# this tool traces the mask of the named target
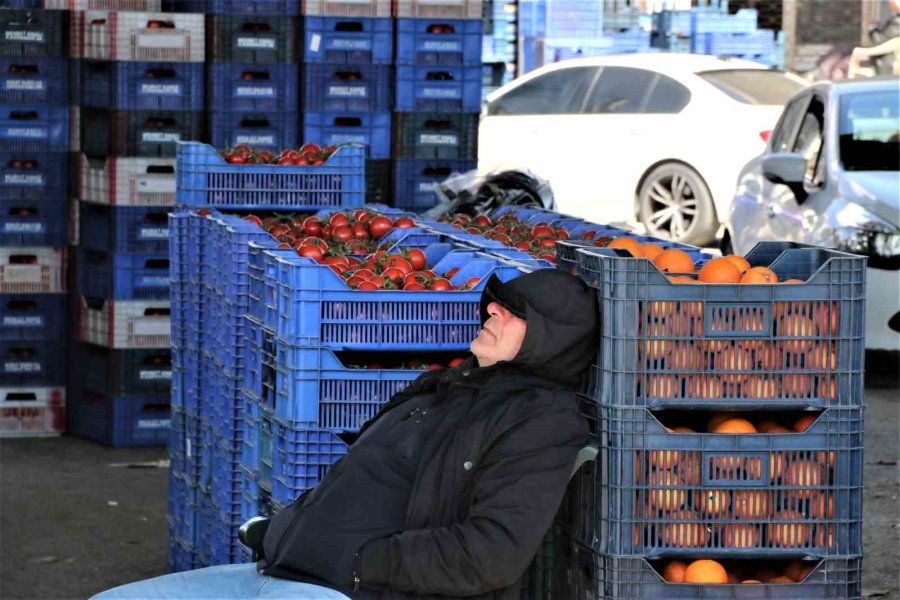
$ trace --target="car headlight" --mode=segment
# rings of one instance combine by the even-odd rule
[[[900,268],[900,231],[894,226],[855,203],[849,203],[836,214],[835,245],[838,249],[848,252],[867,256],[871,259],[869,266],[877,268],[894,269]]]

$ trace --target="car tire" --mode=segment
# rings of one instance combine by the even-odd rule
[[[686,165],[678,163],[665,163],[654,168],[646,177],[638,192],[638,217],[650,236],[677,242],[702,246],[714,240],[719,224],[710,192],[704,181],[696,171]]]

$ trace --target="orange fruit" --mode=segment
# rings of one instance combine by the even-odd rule
[[[701,493],[694,492],[694,497],[695,507],[704,514],[709,515],[720,515],[725,513],[728,509],[731,503],[727,490],[705,490]]]
[[[818,390],[818,395],[824,398],[832,399],[836,397],[836,383],[833,377],[826,378],[820,378],[817,392]]]
[[[720,423],[713,429],[712,433],[729,434],[745,434],[758,433],[754,425],[745,419],[733,417],[735,418],[730,418]]]
[[[802,399],[811,397],[814,391],[815,381],[812,375],[804,374],[783,375],[781,391],[782,396]]]
[[[805,338],[813,336],[815,324],[809,317],[797,314],[790,314],[778,320],[777,335],[789,338]],[[798,339],[784,341],[784,346],[787,351],[792,354],[803,354],[811,347],[812,343],[809,339]]]
[[[833,528],[831,525],[825,526],[821,524],[817,526],[815,544],[819,547],[825,547],[832,548],[835,546],[833,532]]]
[[[796,583],[796,581],[789,577],[785,576],[779,576],[774,578],[773,578],[768,581],[769,584],[785,584]]]
[[[758,490],[734,490],[733,512],[734,517],[739,519],[752,520],[767,519],[771,516],[774,500],[771,492]]]
[[[669,276],[668,279],[671,283],[680,284],[692,284],[696,283],[696,280],[690,277],[682,275],[675,276]]]
[[[767,583],[772,579],[780,576],[778,573],[772,570],[760,570],[756,575],[756,580],[763,583]]]
[[[642,257],[643,255],[640,243],[633,239],[628,237],[619,237],[612,240],[606,247],[611,248],[623,249],[629,252],[634,257]]]
[[[649,490],[650,500],[652,506],[660,510],[670,512],[680,508],[684,504],[686,493],[684,489],[673,489],[682,484],[678,477],[669,471],[654,471],[650,476],[650,485],[652,489]]]
[[[790,578],[796,582],[801,581],[805,577],[804,572],[805,568],[804,561],[796,560],[788,564],[784,571],[784,575]]]
[[[827,304],[823,303],[818,303],[814,305],[812,316],[815,322],[817,331],[820,336],[832,336],[836,334],[838,329],[838,303]]]
[[[650,326],[648,331],[644,334],[646,338],[643,342],[643,356],[649,360],[660,360],[668,353],[670,342],[662,338],[671,334],[665,324],[655,323]]]
[[[650,456],[651,464],[660,469],[670,469],[678,463],[679,459],[679,452],[670,450],[659,450],[655,451],[651,451]]]
[[[728,583],[731,584],[736,584],[740,583],[740,579],[734,574],[730,572],[727,573],[728,579]]]
[[[806,431],[809,427],[815,421],[819,414],[809,414],[802,417],[795,422],[793,426],[794,431],[802,433]]]
[[[816,519],[834,519],[834,502],[833,497],[829,494],[822,493],[813,496],[810,503],[810,515]]]
[[[758,580],[754,579],[749,579],[741,581],[742,584],[761,584],[762,582]]]
[[[725,258],[714,258],[703,265],[700,270],[698,276],[698,281],[706,283],[726,283],[731,284],[739,282],[742,274],[739,268],[732,262]]]
[[[819,453],[818,460],[820,467],[824,468],[832,469],[834,466],[836,456],[834,451],[829,451],[827,455],[824,451]]]
[[[785,485],[795,488],[801,488],[791,490],[792,497],[808,498],[813,494],[812,490],[807,488],[814,488],[823,483],[821,469],[817,464],[809,461],[800,460],[792,463],[784,475],[784,481]]]
[[[744,382],[741,395],[744,398],[764,398],[768,399],[777,396],[777,387],[775,381],[762,375],[750,375]]]
[[[751,268],[751,266],[747,260],[743,257],[738,255],[728,255],[723,258],[727,260],[737,267],[742,274]]]
[[[686,252],[678,249],[666,249],[657,256],[653,261],[660,271],[668,273],[677,273],[682,274],[694,272],[695,268],[694,262]]]
[[[678,377],[671,375],[650,375],[647,380],[644,388],[644,392],[647,397],[657,398],[680,397],[681,387],[681,381]]]
[[[677,471],[683,483],[689,486],[699,486],[702,480],[701,461],[701,454],[698,452],[685,452],[682,457],[679,467]]]
[[[717,372],[723,373],[722,378],[723,383],[733,385],[744,379],[744,375],[733,375],[733,373],[747,372],[755,366],[750,353],[736,346],[728,346],[714,356],[714,367]]]
[[[723,422],[732,418],[735,413],[731,412],[717,412],[710,418],[707,424],[707,431],[712,432],[717,426]]]
[[[720,398],[723,394],[723,388],[721,379],[718,376],[698,374],[690,378],[690,392],[692,397],[697,398]]]
[[[667,359],[667,365],[674,369],[681,370],[694,370],[703,368],[703,356],[694,342],[676,342],[672,345],[672,349]]]
[[[701,547],[706,545],[708,540],[708,533],[705,525],[696,521],[701,517],[691,511],[680,511],[671,515],[670,522],[666,523],[663,530],[663,541],[667,547]]]
[[[691,562],[685,573],[684,583],[710,584],[724,584],[728,583],[728,579],[727,572],[721,564],[713,560],[703,559]]]
[[[723,542],[726,547],[735,548],[747,548],[758,547],[760,536],[758,527],[753,525],[741,524],[728,524],[724,526],[723,535]]]
[[[785,280],[781,283],[790,284],[801,284],[805,283],[805,281],[801,279],[794,278],[790,278]]]
[[[663,574],[663,578],[670,583],[683,583],[687,568],[687,564],[681,561],[674,560],[668,563],[664,569]]]
[[[828,343],[817,343],[812,345],[811,349],[807,352],[807,365],[812,368],[818,370],[832,370],[836,369],[836,355]]]
[[[759,266],[757,267],[752,267],[741,275],[740,283],[747,284],[771,284],[778,283],[778,278],[774,271],[766,267]]]
[[[784,463],[784,457],[782,453],[776,452],[770,452],[769,471],[769,479],[774,482],[782,476]],[[745,467],[751,479],[757,480],[761,478],[762,474],[761,470],[762,466],[761,459],[757,458],[747,458],[745,461]]]
[[[688,427],[684,426],[678,426],[671,428],[670,432],[679,433],[696,433],[694,430]]]
[[[803,523],[789,522],[785,523],[780,521],[798,521],[803,519],[802,515],[794,511],[787,510],[774,515],[774,523],[770,522],[768,525],[770,532],[776,546],[783,547],[800,547],[806,545],[807,539],[809,532],[809,526]]]
[[[772,421],[763,421],[756,427],[759,433],[775,434],[792,433],[792,431],[779,424]]]
[[[777,348],[774,344],[764,343],[754,348],[754,356],[758,364],[765,370],[770,371],[782,368],[784,361]]]
[[[644,243],[640,245],[641,256],[653,260],[663,251],[662,247],[656,244],[650,243]]]
[[[811,563],[803,569],[802,576],[797,581],[802,581],[812,573],[816,568],[816,563]]]

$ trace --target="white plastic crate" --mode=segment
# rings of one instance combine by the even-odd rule
[[[0,293],[53,293],[65,291],[65,248],[41,247],[1,247],[0,252]]]
[[[0,388],[0,438],[57,436],[65,431],[66,423],[65,388],[55,387],[12,387],[8,388]]]
[[[383,17],[390,18],[392,14],[392,0],[304,0],[302,10],[303,16],[332,16],[355,17]]]
[[[44,0],[43,4],[45,9],[77,11],[101,10],[114,11],[150,11],[157,12],[162,10],[162,0]]]
[[[86,11],[84,15],[84,58],[105,60],[138,61],[203,62],[205,57],[205,35],[204,14],[189,14],[138,12]]]
[[[79,174],[78,193],[81,200],[102,204],[121,206],[170,206],[175,204],[176,181],[175,170],[176,160],[163,158],[133,158],[111,157],[104,159],[90,159],[82,154],[79,158]]]
[[[90,299],[79,295],[78,304],[78,339],[113,349],[150,348],[166,348],[170,346],[171,330],[170,301],[121,301]]]
[[[400,18],[442,18],[465,19],[482,19],[482,0],[394,0],[394,16]]]

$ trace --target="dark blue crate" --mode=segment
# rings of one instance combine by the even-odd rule
[[[176,111],[166,110],[144,111],[124,111],[81,107],[81,150],[89,156],[105,158],[113,155],[164,158],[175,156],[177,142],[204,139],[206,113],[202,111]]]
[[[479,112],[481,100],[482,75],[481,66],[443,66],[397,66],[396,73],[395,110],[401,112],[445,112],[454,113]]]
[[[60,106],[69,104],[69,91],[68,60],[64,58],[40,58],[0,57],[0,104],[14,104]]]
[[[79,202],[79,213],[80,245],[86,248],[108,252],[137,253],[167,252],[169,247],[169,235],[168,214],[171,207],[139,206],[111,206],[86,202]]]
[[[87,296],[118,300],[149,299],[169,298],[169,253],[141,253],[129,254],[104,252],[78,248],[76,270],[79,291]]]
[[[73,435],[95,440],[114,447],[131,447],[166,446],[168,442],[170,421],[170,411],[169,398],[165,396],[109,396],[83,388],[71,391],[67,409],[77,415],[75,428],[70,431]]]
[[[392,80],[393,68],[388,65],[373,65],[320,63],[305,65],[303,77],[304,92],[303,105],[303,112],[389,112],[392,108]]]
[[[166,348],[158,349],[138,349],[116,350],[90,344],[76,344],[77,351],[72,358],[84,385],[88,388],[113,396],[122,395],[165,395],[169,393],[172,379],[171,350]]]
[[[241,144],[247,144],[256,149],[267,149],[275,154],[286,147],[298,147],[299,113],[257,112],[232,112],[209,112],[210,139],[213,146],[219,148],[228,148]]]
[[[196,569],[200,567],[197,555],[191,546],[185,543],[170,539],[168,548],[167,569],[166,573],[177,573]]]
[[[204,65],[200,63],[105,61],[83,61],[83,106],[120,110],[175,110],[196,111],[205,109],[204,82]]]
[[[599,554],[575,544],[565,555],[549,578],[552,595],[543,597],[594,600],[615,600],[623,597],[632,600],[698,600],[712,598],[739,600],[777,599],[784,600],[860,600],[862,596],[862,559],[858,557],[841,557],[812,562],[816,567],[802,582],[787,584],[750,584],[704,585],[681,583],[668,583],[662,576],[667,560],[650,561],[641,557],[628,557]],[[780,572],[788,563],[784,561],[745,561],[738,559],[723,562],[730,571],[745,570],[750,575],[766,568]]]
[[[323,17],[307,16],[304,20],[305,43],[304,52],[304,63],[378,64],[391,65],[393,58],[393,20],[389,18],[363,18],[328,16]]]
[[[419,212],[435,206],[439,202],[436,193],[437,186],[454,173],[463,173],[477,168],[477,160],[453,160],[439,161],[398,159],[394,164],[394,202],[396,207]]]
[[[267,15],[282,16],[296,16],[300,14],[300,3],[295,0],[172,0],[172,10],[177,12],[215,14]]]
[[[366,187],[365,200],[367,204],[386,204],[392,201],[393,197],[393,178],[392,161],[388,159],[378,160],[370,158],[366,160]]]
[[[68,195],[69,185],[69,170],[68,157],[66,153],[0,152],[0,200],[47,200],[53,198],[65,199]]]
[[[788,407],[796,405],[826,407],[854,404],[863,396],[864,320],[866,258],[851,254],[794,243],[760,242],[745,256],[752,266],[770,266],[782,282],[793,277],[806,283],[793,284],[674,284],[647,259],[619,256],[614,249],[578,250],[578,275],[598,290],[601,312],[616,318],[604,319],[601,331],[601,350],[593,384],[603,399],[624,406],[701,406]],[[690,382],[698,376],[712,380],[711,389],[699,389]],[[733,378],[746,378],[754,385],[728,385]]]
[[[168,491],[167,518],[171,522],[170,535],[177,541],[184,543],[192,543],[195,538],[196,516],[199,505],[197,488],[192,486],[180,475],[170,470]]]
[[[482,42],[483,36],[481,20],[461,19],[413,19],[399,18],[397,22],[397,64],[412,66],[481,66],[482,58]]]
[[[417,113],[398,113],[395,120],[393,148],[393,157],[399,159],[452,160],[477,160],[477,146],[479,115],[475,114]]]
[[[64,197],[51,197],[38,200],[12,200],[0,199],[0,246],[65,246],[67,241],[68,199]]]
[[[0,386],[7,387],[27,385],[48,387],[65,385],[65,345],[55,341],[18,341],[0,342]]]
[[[69,56],[69,12],[58,10],[32,10],[24,8],[12,8],[0,11],[0,30],[3,34],[0,44],[0,56],[25,57],[47,57],[64,58]]]
[[[333,207],[358,207],[363,205],[364,198],[365,148],[358,146],[342,147],[322,166],[229,165],[212,146],[195,143],[179,144],[177,170],[179,204],[194,207],[215,207],[231,209],[295,209],[314,210]]]
[[[391,112],[347,113],[333,112],[303,114],[304,129],[303,140],[314,140],[321,145],[360,144],[368,147],[368,159],[386,159],[391,157]]]
[[[299,17],[274,16],[270,15],[222,14],[211,16],[207,21],[207,63],[259,64],[297,64],[300,54]]]
[[[1,105],[0,110],[0,143],[7,151],[18,152],[69,152],[69,107],[56,108],[35,106],[23,106]]]
[[[306,491],[313,488],[321,481],[332,465],[346,455],[348,444],[332,432],[292,424],[288,424],[272,419],[272,481],[271,498],[276,502],[287,505]]]
[[[260,65],[256,64],[211,64],[208,71],[208,106],[214,112],[265,112],[272,111],[292,113],[298,111],[299,67],[295,64]]]
[[[66,307],[66,294],[0,294],[0,341],[54,341],[59,342],[65,338]]]

